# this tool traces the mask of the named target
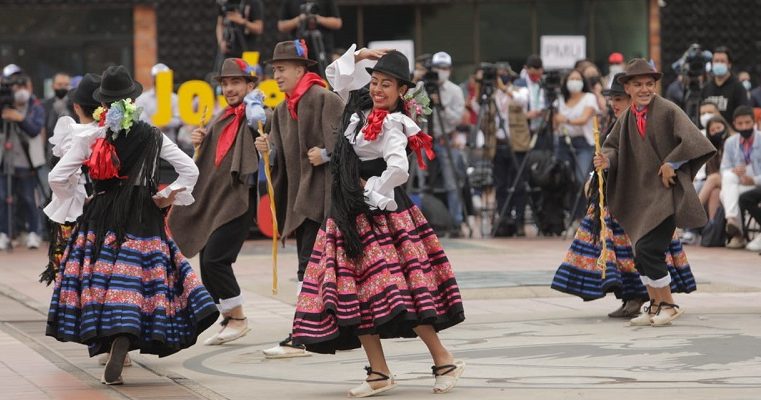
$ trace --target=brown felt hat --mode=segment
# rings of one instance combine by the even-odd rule
[[[239,58],[226,58],[223,63],[219,74],[213,78],[218,81],[226,77],[242,77],[254,82],[258,80],[257,76],[253,75],[253,68],[250,66],[243,60]]]
[[[279,42],[276,46],[273,53],[273,58],[265,62],[268,64],[279,61],[285,61],[302,62],[306,65],[309,66],[317,64],[317,62],[308,58],[308,48],[303,40],[291,40],[289,41]]]
[[[635,58],[628,62],[625,68],[625,73],[617,78],[619,83],[624,84],[634,77],[643,76],[652,76],[657,81],[661,79],[662,73],[658,72],[649,62],[642,58]]]

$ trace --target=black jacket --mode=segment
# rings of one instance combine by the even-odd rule
[[[748,105],[749,103],[747,92],[738,79],[733,75],[719,87],[713,78],[704,87],[702,93],[702,98],[713,102],[718,105],[721,115],[728,121],[732,121],[733,114],[736,108],[741,105]]]

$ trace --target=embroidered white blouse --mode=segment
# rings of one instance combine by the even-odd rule
[[[51,203],[44,210],[47,216],[56,223],[74,222],[83,213],[83,206],[87,197],[81,170],[82,164],[90,157],[92,145],[96,139],[104,137],[106,131],[106,127],[98,127],[95,123],[89,124],[77,124],[69,116],[59,119],[54,130],[54,136],[49,140],[54,146],[52,151],[55,156],[63,155],[60,160],[49,174],[48,179],[53,194]],[[199,172],[193,160],[182,151],[164,134],[159,156],[170,163],[179,175],[176,181],[156,194],[160,197],[165,198],[173,191],[184,187],[185,191],[177,193],[173,205],[191,205],[194,201],[192,191],[197,181]]]
[[[365,201],[371,208],[389,211],[395,211],[398,206],[394,199],[394,188],[407,182],[409,175],[409,162],[406,151],[408,137],[419,133],[420,129],[412,119],[400,112],[394,112],[387,115],[383,122],[381,131],[376,139],[372,141],[365,140],[364,134],[361,130],[355,137],[356,128],[361,118],[356,113],[350,117],[350,121],[344,134],[349,140],[361,161],[365,161],[381,158],[386,162],[386,168],[380,176],[375,176],[368,179],[364,189]],[[374,66],[377,62],[373,60],[365,60],[355,63],[354,57],[356,48],[355,44],[350,47],[346,53],[326,68],[326,77],[334,91],[347,101],[351,91],[360,89],[369,83],[371,79],[370,75],[364,68]],[[364,112],[366,121],[370,110]]]

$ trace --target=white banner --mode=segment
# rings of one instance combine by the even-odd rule
[[[389,41],[373,41],[368,43],[367,48],[372,49],[382,49],[386,48],[390,49],[394,49],[400,52],[406,56],[410,65],[411,72],[414,68],[415,53],[414,52],[414,41],[410,40],[391,40]]]
[[[544,69],[564,69],[573,68],[576,61],[586,58],[586,36],[541,36],[540,40],[541,56],[543,63]]]

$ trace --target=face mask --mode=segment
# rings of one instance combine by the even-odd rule
[[[610,65],[609,70],[611,76],[615,76],[616,74],[624,72],[624,68],[623,65],[619,64]]]
[[[721,63],[714,63],[712,67],[712,71],[714,75],[719,76],[725,76],[728,72],[728,68],[727,64]]]
[[[449,78],[451,73],[451,71],[445,70],[440,70],[439,72],[438,70],[439,76],[439,82],[442,83],[443,83],[450,79]]]
[[[19,104],[28,102],[31,96],[31,93],[26,89],[18,89],[14,94],[14,98],[15,102]]]
[[[710,141],[714,146],[714,147],[718,149],[722,144],[723,138],[725,134],[725,131],[721,131],[711,135],[708,137]]]
[[[529,73],[528,75],[530,80],[535,83],[540,81],[542,77],[542,75],[540,74]]]
[[[742,81],[743,88],[744,86],[746,90],[751,90],[751,88],[752,86],[750,81],[746,80],[747,81]]]
[[[742,138],[746,139],[750,138],[753,134],[754,133],[754,129],[750,128],[752,129],[740,130],[738,132],[742,137]]]
[[[582,91],[583,89],[583,81],[579,80],[568,80],[566,84],[567,90],[571,93],[578,93]]]
[[[705,128],[706,127],[708,122],[714,115],[713,113],[704,113],[700,115],[700,120],[701,126]]]
[[[67,95],[68,91],[67,89],[55,89],[54,91],[55,95],[58,99],[62,99]]]

